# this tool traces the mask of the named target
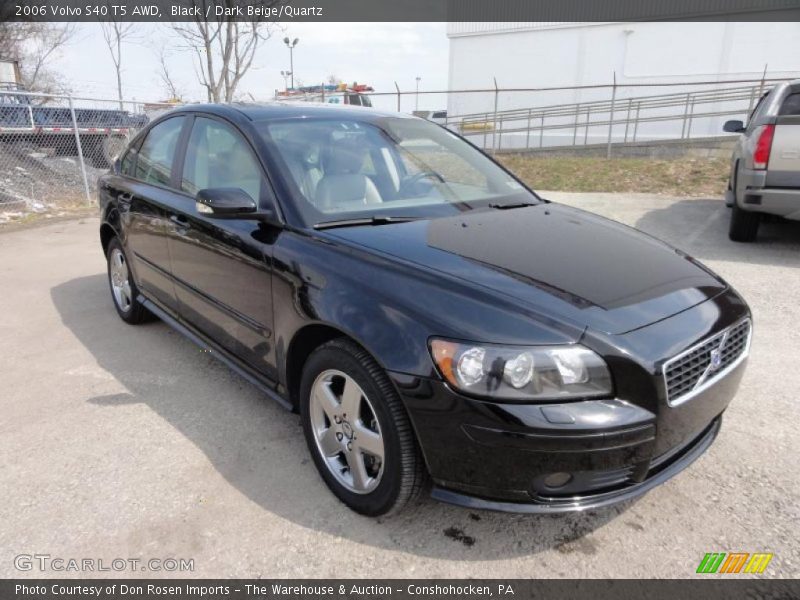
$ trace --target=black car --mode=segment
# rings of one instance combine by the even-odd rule
[[[738,388],[751,338],[750,312],[744,300],[720,278],[692,258],[658,240],[601,217],[543,200],[490,158],[452,132],[421,119],[376,111],[304,104],[193,106],[171,111],[142,131],[98,186],[103,219],[100,231],[114,303],[121,318],[132,325],[154,315],[206,348],[280,404],[300,413],[307,443],[320,474],[335,495],[357,512],[375,516],[399,509],[431,482],[432,497],[461,506],[545,514],[594,508],[636,497],[682,470],[709,447],[719,430],[722,414]]]

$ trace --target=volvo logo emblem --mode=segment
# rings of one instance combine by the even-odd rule
[[[716,371],[722,365],[722,360],[721,347],[710,352],[710,358],[709,371]]]

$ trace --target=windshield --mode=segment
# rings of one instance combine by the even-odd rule
[[[443,216],[495,204],[536,203],[538,199],[507,173],[476,149],[445,129],[421,119],[387,118],[370,122],[341,119],[296,119],[258,123],[262,135],[273,143],[285,165],[296,193],[298,207],[308,224],[382,216],[424,217]]]

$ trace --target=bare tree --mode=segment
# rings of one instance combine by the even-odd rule
[[[334,72],[327,77],[327,83],[331,85],[338,85],[341,80]]]
[[[21,83],[27,90],[48,93],[62,93],[69,90],[61,75],[49,67],[50,62],[60,50],[70,42],[75,33],[75,25],[71,23],[19,22],[0,22],[0,56],[7,60],[17,61],[20,67]]]
[[[256,52],[263,42],[270,38],[275,27],[275,23],[263,20],[245,21],[225,21],[223,17],[217,17],[213,20],[205,21],[201,17],[191,22],[172,24],[173,28],[183,39],[188,49],[192,51],[196,59],[195,68],[199,82],[206,89],[208,102],[229,102],[234,99],[237,88],[243,77],[252,66]],[[246,10],[248,5],[258,8],[264,9],[281,4],[285,0],[251,0],[245,3],[241,2],[235,3]],[[192,0],[200,15],[206,15],[210,0]],[[219,0],[212,5],[211,14],[214,14],[213,6],[228,8],[233,6],[232,0]]]
[[[182,102],[183,100],[183,95],[181,90],[170,70],[168,62],[168,54],[164,46],[162,46],[158,55],[160,71],[159,76],[160,80],[168,95],[170,101],[175,100]]]
[[[109,21],[101,23],[102,33],[114,64],[116,73],[118,97],[120,110],[124,110],[123,103],[122,78],[122,44],[136,37],[136,24],[131,22]]]

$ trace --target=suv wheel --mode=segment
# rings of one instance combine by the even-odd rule
[[[132,277],[125,252],[119,239],[115,237],[110,242],[107,249],[108,281],[115,307],[120,317],[129,324],[138,324],[152,318],[152,314],[138,301],[138,289]]]
[[[756,238],[760,221],[760,213],[742,210],[737,203],[733,204],[729,232],[729,237],[732,241],[743,242],[753,242]]]
[[[356,512],[372,517],[398,511],[418,495],[425,477],[422,461],[405,409],[385,373],[365,351],[349,341],[335,340],[320,347],[311,354],[303,370],[300,394],[300,412],[307,444],[317,468],[326,484],[339,499]]]

